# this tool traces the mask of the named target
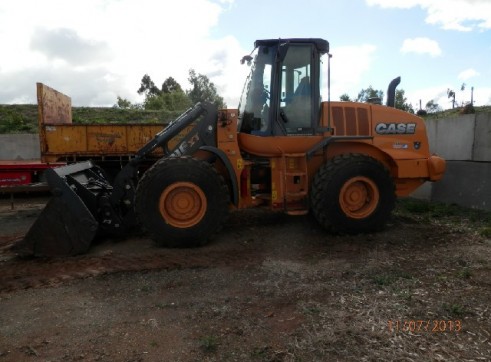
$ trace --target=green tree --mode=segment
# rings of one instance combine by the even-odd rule
[[[172,77],[168,77],[164,82],[161,89],[157,87],[149,75],[145,74],[142,79],[140,87],[137,92],[146,96],[143,104],[143,108],[149,110],[164,110],[181,112],[185,110],[195,103],[207,101],[206,102],[214,103],[218,108],[225,108],[226,106],[222,97],[218,95],[215,85],[211,82],[207,76],[201,74],[197,74],[192,68],[189,72],[189,81],[192,87],[184,92],[180,84]],[[128,107],[132,105],[127,101],[118,97],[118,101],[117,106],[121,108]]]
[[[128,100],[119,96],[117,96],[117,102],[115,106],[116,108],[125,109],[130,109],[132,106],[131,102]]]
[[[346,102],[352,101],[348,94],[346,93],[342,94],[340,97],[340,101],[348,101]]]
[[[434,113],[442,111],[442,108],[433,100],[429,100],[431,101],[427,102],[425,108],[428,113]]]
[[[189,98],[185,93],[179,83],[172,77],[167,78],[162,85],[162,89],[158,89],[148,74],[145,74],[142,79],[140,88],[137,93],[146,95],[143,105],[144,109],[151,110],[164,110],[181,112],[187,109],[192,104]]]
[[[340,101],[347,101],[366,102],[372,98],[378,98],[383,99],[384,93],[382,90],[376,90],[370,85],[369,87],[361,90],[358,94],[357,98],[355,100],[351,99],[349,95],[345,93],[340,96]],[[395,97],[395,108],[403,110],[410,113],[414,113],[414,109],[412,105],[407,103],[407,99],[405,96],[405,91],[402,89],[396,90]]]
[[[415,113],[413,106],[409,103],[407,103],[407,99],[405,96],[405,91],[402,89],[398,90],[396,90],[395,97],[395,107],[396,109],[400,109],[413,114]]]
[[[452,109],[454,109],[456,104],[457,104],[456,97],[456,92],[453,90],[449,88],[447,88],[447,96],[452,102]],[[464,83],[462,83],[462,84],[460,87],[461,92],[463,92],[466,88],[466,84]],[[460,102],[462,103],[463,106],[464,104],[464,102]]]
[[[222,97],[218,95],[217,90],[213,82],[211,82],[207,76],[202,74],[197,74],[194,69],[189,69],[189,77],[188,79],[191,84],[192,88],[186,92],[192,103],[204,102],[204,101],[208,102],[213,103],[219,108],[225,108],[226,105]]]
[[[365,102],[369,100],[371,98],[378,98],[383,99],[384,93],[382,90],[376,90],[370,85],[369,87],[360,91],[356,99],[357,102]]]
[[[162,85],[162,89],[161,89],[163,93],[182,92],[184,92],[183,91],[179,83],[172,77],[168,77],[164,82]]]
[[[176,91],[169,93],[164,93],[164,101],[167,109],[171,111],[183,111],[192,106],[192,102],[191,101],[184,91],[180,90],[181,91]]]
[[[447,95],[449,99],[452,99],[452,109],[455,108],[455,101],[456,103],[455,96],[456,96],[455,91],[454,91],[449,88],[447,90]]]
[[[162,93],[151,79],[149,75],[145,74],[142,79],[140,87],[137,91],[138,94],[145,94],[145,97],[158,95]]]
[[[162,93],[159,95],[151,95],[147,97],[144,102],[144,108],[148,110],[160,110],[164,109],[170,111],[183,112],[192,105],[192,103],[188,96],[181,90],[167,93]]]

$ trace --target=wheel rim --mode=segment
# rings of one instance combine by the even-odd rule
[[[377,186],[372,180],[366,177],[354,177],[346,182],[342,188],[339,197],[339,201],[341,208],[346,215],[352,218],[359,219],[366,218],[374,212],[379,202],[380,196]]]
[[[189,228],[199,223],[205,215],[207,208],[207,200],[203,191],[195,184],[188,182],[178,182],[167,186],[160,196],[159,205],[159,210],[166,223],[172,226],[180,228]]]

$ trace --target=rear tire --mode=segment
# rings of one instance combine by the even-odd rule
[[[395,188],[394,183],[387,169],[378,161],[368,156],[357,154],[344,154],[335,157],[322,166],[318,171],[313,180],[311,192],[311,199],[312,211],[315,217],[322,226],[328,230],[340,232],[351,233],[378,231],[384,227],[395,205]]]
[[[212,234],[219,229],[228,212],[229,202],[229,194],[228,189],[222,176],[218,174],[214,167],[207,162],[186,157],[187,158],[168,158],[160,160],[145,172],[137,187],[135,207],[138,218],[143,227],[149,232],[153,240],[163,247],[193,247],[204,245]]]

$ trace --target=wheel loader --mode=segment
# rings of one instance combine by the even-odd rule
[[[420,117],[394,108],[395,90],[401,78],[394,79],[389,86],[387,104],[383,106],[379,98],[366,103],[329,101],[329,44],[326,40],[314,38],[256,40],[253,52],[242,59],[250,68],[238,109],[219,110],[210,103],[198,103],[169,124],[135,154],[110,182],[104,170],[91,161],[76,163],[46,171],[46,178],[52,194],[52,198],[24,238],[16,247],[19,253],[41,256],[77,255],[87,251],[96,235],[125,235],[131,227],[140,224],[157,244],[167,247],[192,247],[203,245],[223,224],[229,211],[259,207],[294,215],[312,214],[327,231],[347,233],[373,232],[383,228],[395,205],[396,197],[408,195],[425,182],[441,180],[445,170],[445,160],[435,155],[430,155],[425,125]],[[145,160],[158,148],[164,155],[149,167]],[[178,136],[181,141],[171,143]]]

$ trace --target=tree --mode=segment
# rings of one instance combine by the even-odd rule
[[[344,101],[348,102],[352,101],[348,94],[346,93],[342,94],[340,97],[340,101]]]
[[[201,74],[197,74],[192,68],[189,72],[189,78],[192,88],[184,92],[180,84],[172,77],[169,77],[163,82],[161,90],[157,87],[148,74],[145,74],[142,78],[140,87],[137,92],[146,96],[143,105],[144,109],[151,110],[165,110],[179,112],[183,112],[193,104],[199,102],[207,101],[213,103],[219,108],[225,108],[226,106],[222,97],[218,95],[215,85],[209,80],[207,76]],[[121,108],[131,107],[131,103],[119,97],[117,106]]]
[[[172,77],[168,77],[164,82],[162,85],[162,89],[161,89],[163,93],[182,92],[184,92],[183,91],[179,83]]]
[[[151,95],[147,97],[144,102],[144,108],[148,110],[160,110],[164,109],[170,111],[183,112],[192,105],[191,101],[187,95],[181,90],[167,93],[162,93],[159,95]]]
[[[138,94],[145,94],[146,97],[151,96],[159,95],[162,93],[151,79],[149,75],[145,74],[142,79],[140,87],[137,91]]]
[[[456,97],[456,92],[453,90],[449,88],[447,88],[447,95],[450,100],[451,98],[452,104],[452,109],[454,109],[456,104],[457,104]],[[466,88],[466,83],[462,83],[462,84],[460,87],[461,92],[463,92]],[[464,106],[464,102],[462,101],[461,103],[463,107]],[[471,99],[472,101],[473,96],[472,94]],[[473,87],[472,90],[473,92]]]
[[[117,103],[113,106],[114,108],[125,109],[138,110],[143,108],[143,105],[139,103],[131,103],[128,99],[117,96]]]
[[[434,100],[430,100],[426,105],[425,108],[428,113],[434,113],[442,111],[442,109]]]
[[[180,85],[173,77],[168,77],[162,85],[162,89],[158,89],[148,74],[145,74],[141,81],[141,85],[138,91],[139,94],[145,94],[145,99],[143,105],[144,108],[148,110],[164,110],[181,112],[187,109],[191,104],[189,97],[185,94]]]
[[[359,92],[357,97],[354,101],[358,102],[366,102],[372,98],[378,98],[383,99],[384,93],[382,90],[376,90],[371,86],[367,87],[369,88],[363,89]],[[407,103],[407,99],[405,96],[405,91],[402,89],[396,90],[395,97],[395,108],[403,110],[410,113],[414,113],[414,109],[411,104]],[[340,101],[353,101],[350,97],[348,94],[345,93],[340,96]]]
[[[188,79],[191,84],[192,88],[186,92],[192,103],[204,102],[208,102],[213,103],[219,108],[225,108],[226,106],[222,97],[218,95],[217,90],[213,82],[211,82],[207,76],[202,74],[196,74],[195,69],[189,69],[189,77]]]
[[[455,108],[455,101],[456,103],[455,96],[455,91],[454,91],[449,88],[447,90],[447,95],[449,99],[452,99],[452,109]]]
[[[119,96],[117,96],[117,103],[115,106],[115,107],[123,109],[130,109],[132,106],[131,102],[128,100]]]
[[[361,90],[358,94],[356,101],[361,102],[365,102],[369,100],[371,98],[378,98],[383,99],[384,93],[382,90],[375,90],[371,85],[367,88]]]
[[[370,85],[369,87],[360,91],[355,99],[353,99],[346,93],[345,93],[340,96],[340,100],[342,101],[359,102],[366,102],[371,98],[378,98],[382,99],[384,93],[380,90],[376,90]]]
[[[402,89],[398,90],[396,90],[395,95],[395,108],[398,109],[414,114],[415,112],[413,107],[412,104],[407,103],[407,99],[405,96],[405,91]]]

